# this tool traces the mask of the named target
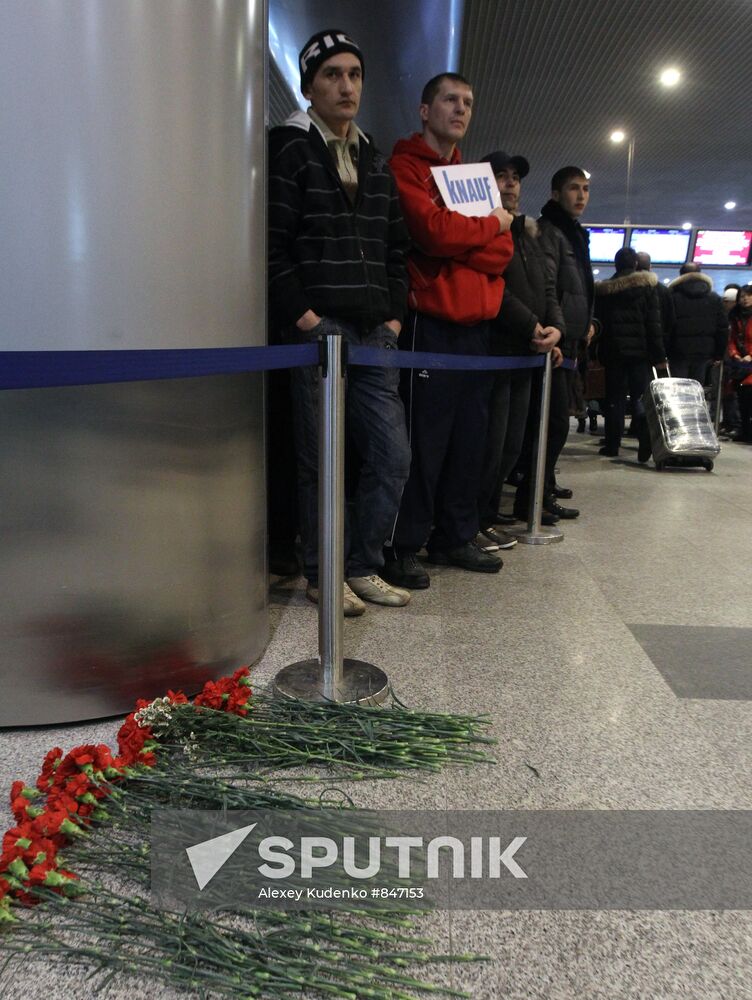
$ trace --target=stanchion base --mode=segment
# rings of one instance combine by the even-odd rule
[[[388,678],[384,671],[368,662],[344,658],[342,682],[333,699],[324,697],[324,682],[323,671],[320,661],[314,658],[293,663],[286,666],[277,673],[273,683],[274,696],[322,703],[333,700],[339,703],[353,704],[378,705],[388,697]]]
[[[530,531],[527,527],[516,529],[514,527],[504,529],[517,537],[519,543],[534,545],[549,544],[562,541],[564,537],[563,533],[556,527],[540,528],[536,531]]]

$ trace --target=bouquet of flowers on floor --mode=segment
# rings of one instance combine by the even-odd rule
[[[316,767],[354,779],[394,777],[407,771],[436,771],[446,764],[488,761],[482,718],[410,711],[395,699],[390,709],[276,700],[252,693],[248,668],[241,668],[230,676],[208,681],[194,699],[173,691],[150,702],[140,699],[117,733],[117,754],[105,744],[50,749],[34,785],[14,781],[10,799],[15,825],[4,834],[0,864],[0,948],[10,957],[65,958],[109,975],[142,973],[176,986],[231,996],[290,996],[304,990],[312,994],[399,1000],[426,991],[452,993],[416,978],[409,969],[433,962],[477,957],[432,955],[429,941],[416,936],[413,922],[419,911],[405,909],[351,910],[329,914],[254,911],[239,922],[236,914],[190,916],[156,909],[149,901],[149,819],[156,805],[209,809],[304,808],[315,803],[272,790],[268,779],[282,770]]]

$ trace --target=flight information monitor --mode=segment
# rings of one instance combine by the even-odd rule
[[[624,244],[625,227],[612,227],[592,225],[583,227],[589,231],[590,237],[590,258],[592,262],[613,262],[615,254]]]
[[[692,261],[702,265],[741,266],[747,266],[752,244],[752,231],[734,231],[698,230]]]
[[[631,228],[629,245],[638,252],[646,252],[650,254],[651,260],[654,265],[682,264],[686,262],[691,234],[690,230],[663,228]]]

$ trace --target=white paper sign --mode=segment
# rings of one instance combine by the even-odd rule
[[[491,164],[487,162],[471,164],[460,164],[436,167],[431,167],[434,178],[447,208],[467,216],[483,216],[488,214],[495,208],[501,205],[500,196]]]

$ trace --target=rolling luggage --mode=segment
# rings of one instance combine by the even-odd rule
[[[713,468],[713,460],[721,450],[710,415],[702,386],[696,380],[680,378],[658,378],[654,367],[654,377],[644,394],[643,401],[656,469],[661,472],[667,465],[682,466],[702,466],[710,472]]]

